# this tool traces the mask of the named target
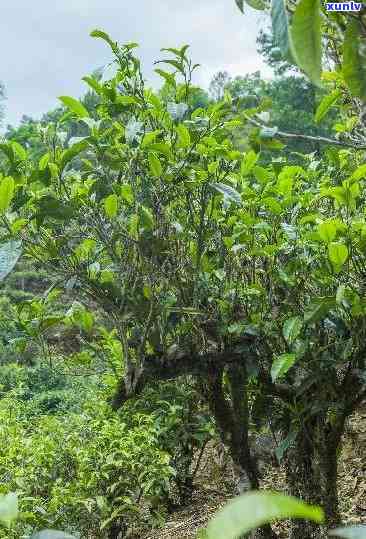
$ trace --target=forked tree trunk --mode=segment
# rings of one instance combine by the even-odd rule
[[[223,443],[228,446],[237,473],[240,479],[247,483],[246,490],[257,490],[260,486],[258,469],[256,460],[252,454],[250,449],[248,432],[249,426],[248,396],[246,390],[247,379],[245,366],[237,366],[228,368],[227,373],[229,385],[230,402],[226,397],[223,386],[223,379],[224,369],[212,369],[207,379],[208,392],[206,396],[212,413],[215,418],[216,424],[220,432]],[[272,539],[276,537],[270,525],[265,525],[256,531],[253,535],[256,539]]]

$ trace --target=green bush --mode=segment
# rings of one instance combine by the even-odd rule
[[[95,385],[79,392],[80,408],[75,414],[65,407],[66,414],[62,414],[63,396],[72,390],[64,388],[46,369],[39,368],[31,370],[8,365],[1,370],[9,392],[0,401],[0,494],[15,492],[20,496],[22,517],[15,525],[16,537],[44,528],[63,529],[73,534],[77,532],[83,537],[105,538],[113,530],[125,531],[132,525],[142,529],[159,525],[163,522],[169,500],[179,498],[185,494],[184,487],[191,487],[192,473],[190,466],[195,448],[200,447],[212,434],[212,422],[204,411],[197,412],[196,390],[187,384],[178,389],[172,384],[162,385],[143,394],[141,398],[130,402],[117,415],[104,403]],[[99,391],[110,392],[109,384],[105,384]],[[5,532],[0,531],[0,538],[8,537]],[[33,389],[32,398],[24,398],[30,396],[29,387]]]

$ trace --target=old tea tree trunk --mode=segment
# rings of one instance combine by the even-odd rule
[[[318,539],[328,537],[328,529],[338,527],[341,523],[338,495],[338,459],[346,420],[357,407],[365,397],[364,387],[357,375],[350,375],[351,368],[348,373],[337,387],[336,399],[327,403],[323,401],[323,409],[319,404],[319,395],[326,392],[323,387],[316,384],[313,390],[297,402],[297,406],[306,410],[305,402],[317,401],[318,411],[308,415],[304,414],[294,442],[287,452],[285,459],[285,465],[288,493],[309,503],[321,506],[325,512],[326,522],[325,526],[320,526],[310,522],[298,520],[292,522],[291,526],[290,539]]]
[[[256,459],[251,450],[248,437],[249,423],[248,396],[246,391],[247,375],[243,355],[231,350],[221,352],[209,353],[196,356],[181,354],[174,358],[168,358],[153,356],[146,358],[143,365],[135,375],[121,380],[112,403],[113,409],[119,409],[128,398],[141,392],[149,381],[166,380],[172,380],[182,376],[188,375],[196,377],[201,386],[205,386],[205,395],[223,442],[229,449],[239,480],[240,490],[256,489],[260,488],[259,474]],[[275,537],[272,527],[268,525],[257,531],[256,536],[268,539]],[[228,381],[227,387],[223,386],[225,374]]]

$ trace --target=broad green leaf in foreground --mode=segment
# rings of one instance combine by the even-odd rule
[[[300,0],[293,15],[291,31],[292,41],[295,53],[296,62],[314,84],[320,86],[322,60],[321,39],[321,23],[320,4],[319,0]]]
[[[347,527],[334,529],[329,532],[329,535],[338,537],[342,537],[346,539],[366,539],[366,525],[356,525]]]
[[[21,241],[11,241],[0,245],[0,282],[11,272],[18,260],[21,254]]]
[[[343,49],[343,74],[345,81],[353,95],[360,98],[364,101],[366,101],[366,53],[364,41],[362,38],[363,31],[361,22],[357,19],[349,18],[349,20],[345,34]]]
[[[299,518],[308,519],[320,523],[324,520],[324,515],[322,509],[318,507],[308,505],[301,501],[278,493],[270,492],[262,492],[254,491],[235,499],[227,504],[214,518],[209,524],[207,528],[207,535],[208,539],[216,539],[220,538],[231,539],[236,539],[246,533],[274,520],[290,518]]]
[[[272,0],[271,11],[272,24],[272,28],[274,40],[276,44],[280,49],[282,54],[286,59],[290,59],[294,56],[293,49],[292,40],[289,28],[289,24],[287,12],[285,2],[284,0]]]
[[[8,493],[10,494],[0,496],[0,521],[8,527],[13,521],[17,519],[19,511],[18,506],[18,498],[16,493]]]

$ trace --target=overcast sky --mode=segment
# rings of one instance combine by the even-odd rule
[[[5,85],[7,94],[5,123],[16,124],[24,113],[37,118],[57,105],[57,96],[62,95],[80,96],[86,88],[80,78],[110,61],[112,55],[103,42],[89,37],[90,31],[95,28],[103,29],[120,42],[137,41],[140,45],[139,55],[142,60],[146,78],[154,84],[153,61],[158,58],[162,47],[174,47],[189,43],[194,61],[203,65],[196,77],[196,82],[206,87],[215,71],[225,69],[234,74],[243,74],[260,69],[264,75],[269,75],[269,70],[264,66],[256,51],[255,39],[260,27],[265,27],[266,21],[261,13],[247,8],[247,15],[241,16],[233,0],[53,0],[15,0],[11,2],[3,2],[0,11],[0,79]]]

